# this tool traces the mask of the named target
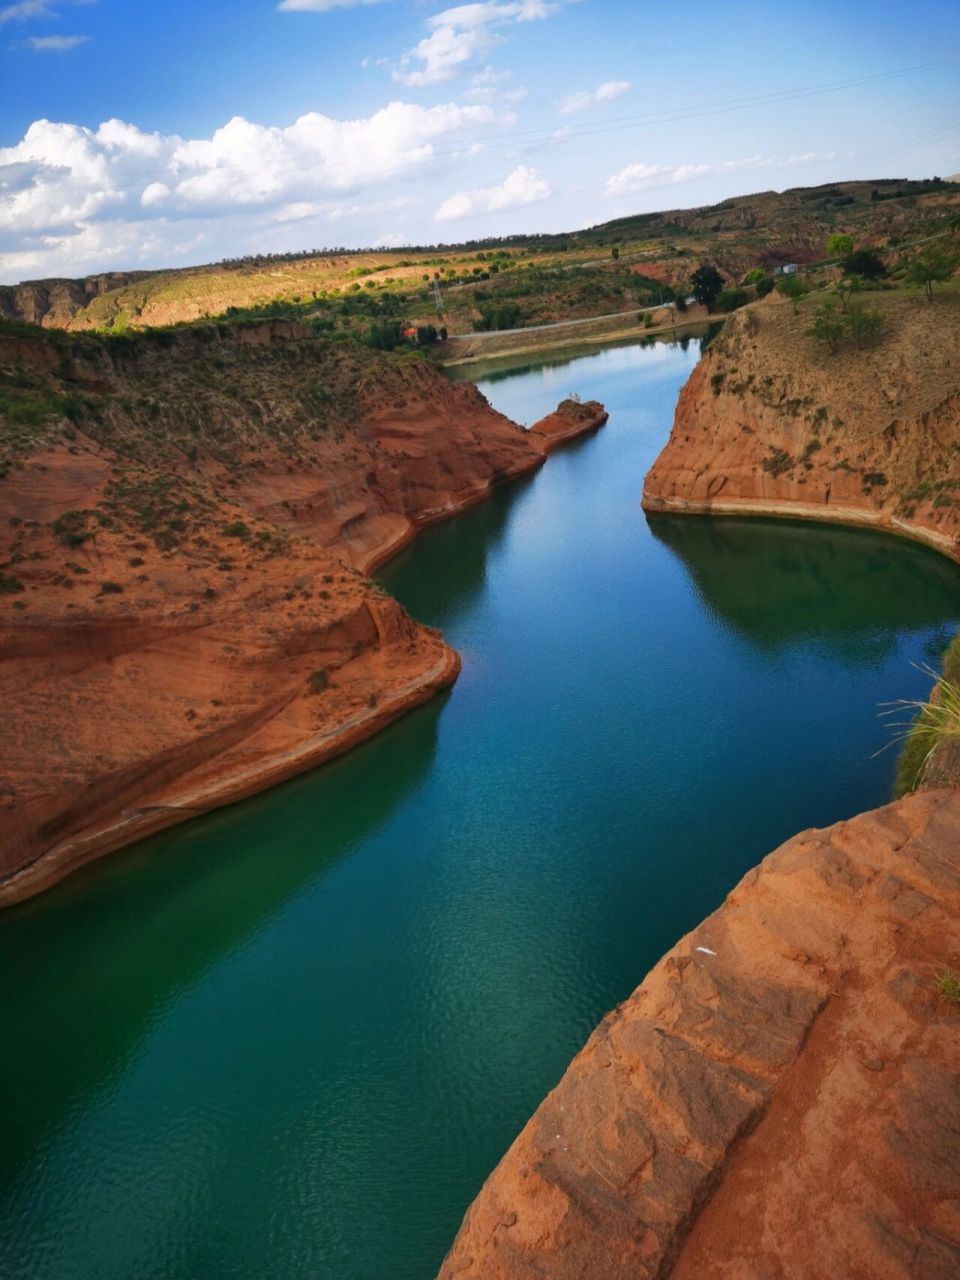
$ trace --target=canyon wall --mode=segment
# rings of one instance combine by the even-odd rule
[[[453,385],[420,357],[378,354],[349,343],[325,343],[299,324],[273,323],[155,333],[108,341],[62,335],[0,336],[0,692],[10,728],[0,749],[0,905],[33,894],[89,859],[212,806],[249,794],[351,746],[456,678],[459,661],[437,632],[415,622],[365,574],[413,537],[416,529],[483,498],[494,485],[539,467],[553,443],[599,426],[607,417],[599,405],[569,406],[527,433],[496,412],[470,383]]]
[[[960,557],[960,293],[953,290],[928,303],[919,297],[866,295],[867,302],[880,302],[886,329],[880,341],[861,351],[848,339],[834,355],[805,335],[813,303],[804,303],[796,315],[789,304],[775,297],[732,316],[682,390],[669,440],[646,479],[642,502],[647,511],[792,516],[879,527],[923,541],[956,559]]]
[[[960,955],[960,793],[943,790],[919,793],[850,821],[797,835],[745,876],[723,905],[663,958],[630,998],[606,1017],[513,1144],[472,1205],[440,1273],[441,1280],[703,1280],[722,1277],[740,1280],[948,1280],[960,1273],[958,1185],[960,1010],[935,992],[935,975]]]

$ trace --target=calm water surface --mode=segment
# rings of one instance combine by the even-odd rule
[[[925,679],[909,665],[936,655],[960,612],[960,573],[930,552],[874,534],[763,522],[644,517],[638,505],[643,475],[667,435],[678,390],[699,353],[697,345],[625,347],[487,377],[480,385],[496,406],[529,424],[572,390],[604,400],[612,419],[600,433],[555,455],[539,474],[424,536],[384,574],[387,585],[419,618],[440,626],[465,659],[456,688],[346,758],[262,796],[107,860],[0,920],[0,1275],[6,1280],[428,1280],[481,1182],[602,1014],[631,991],[658,956],[718,903],[745,870],[785,836],[886,800],[894,767],[876,711],[881,700],[924,693]]]

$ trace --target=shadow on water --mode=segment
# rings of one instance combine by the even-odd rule
[[[897,650],[905,624],[917,630],[951,623],[955,613],[953,602],[960,578],[958,568],[932,550],[877,531],[767,519],[648,514],[647,521],[651,534],[681,560],[699,595],[715,617],[757,649],[771,654],[786,651],[810,641],[846,662],[875,662]]]
[[[6,1107],[0,1148],[0,1193],[73,1105],[114,1077],[136,1050],[156,1014],[231,952],[249,942],[288,901],[365,841],[424,782],[436,753],[438,720],[446,698],[440,696],[347,755],[253,799],[199,819],[90,866],[54,890],[0,916],[0,974],[4,974],[4,1051],[0,1056],[0,1096],[18,1103]],[[351,788],[354,802],[346,806],[337,796]]]
[[[443,521],[421,532],[413,545],[388,563],[378,574],[385,588],[415,618],[430,625],[448,628],[455,625],[457,618],[469,610],[484,589],[489,562],[497,556],[511,514],[524,497],[536,477],[536,473],[512,481],[494,490],[490,497],[450,520]]]

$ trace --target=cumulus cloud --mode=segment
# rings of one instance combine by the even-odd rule
[[[41,37],[29,37],[27,43],[34,52],[67,52],[90,41],[91,37],[83,35],[53,35]]]
[[[0,280],[21,279],[24,274],[79,273],[136,245],[136,261],[147,261],[163,247],[190,243],[206,226],[225,249],[235,219],[249,213],[263,227],[277,211],[286,210],[285,222],[313,216],[336,221],[339,197],[422,171],[437,159],[437,143],[452,146],[463,129],[512,123],[514,118],[485,105],[444,104],[429,108],[395,101],[369,117],[345,122],[311,112],[285,127],[263,126],[237,116],[207,138],[190,139],[142,131],[130,123],[112,119],[94,130],[75,124],[35,121],[17,145],[0,149],[0,242],[10,252],[0,252]],[[176,224],[190,224],[191,240],[185,240]]]
[[[617,99],[630,90],[632,83],[625,81],[606,81],[595,90],[578,92],[568,97],[557,104],[560,114],[574,114]]]
[[[456,193],[445,200],[434,214],[437,221],[450,221],[478,214],[496,212],[526,206],[547,198],[550,194],[549,184],[531,168],[521,164],[499,184],[488,188],[477,188]]]
[[[400,65],[394,72],[394,79],[409,86],[422,87],[450,79],[474,64],[504,39],[501,29],[507,26],[545,18],[559,6],[546,0],[513,0],[504,4],[498,0],[482,0],[478,3],[467,3],[443,11],[428,19],[429,34],[403,55]]]

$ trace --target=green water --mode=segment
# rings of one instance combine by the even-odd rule
[[[553,457],[542,471],[423,537],[383,576],[418,617],[442,627],[465,661],[455,689],[345,758],[269,793],[99,863],[44,897],[0,917],[0,1277],[12,1280],[423,1280],[432,1276],[481,1181],[602,1014],[773,845],[802,827],[831,821],[887,799],[894,763],[876,712],[881,700],[924,693],[926,681],[910,664],[935,657],[960,613],[959,571],[925,550],[869,533],[763,522],[665,518],[647,523],[638,505],[643,475],[667,435],[678,389],[698,355],[696,345],[624,347],[494,376],[482,386],[496,406],[529,423],[572,389],[607,402],[610,425]]]

